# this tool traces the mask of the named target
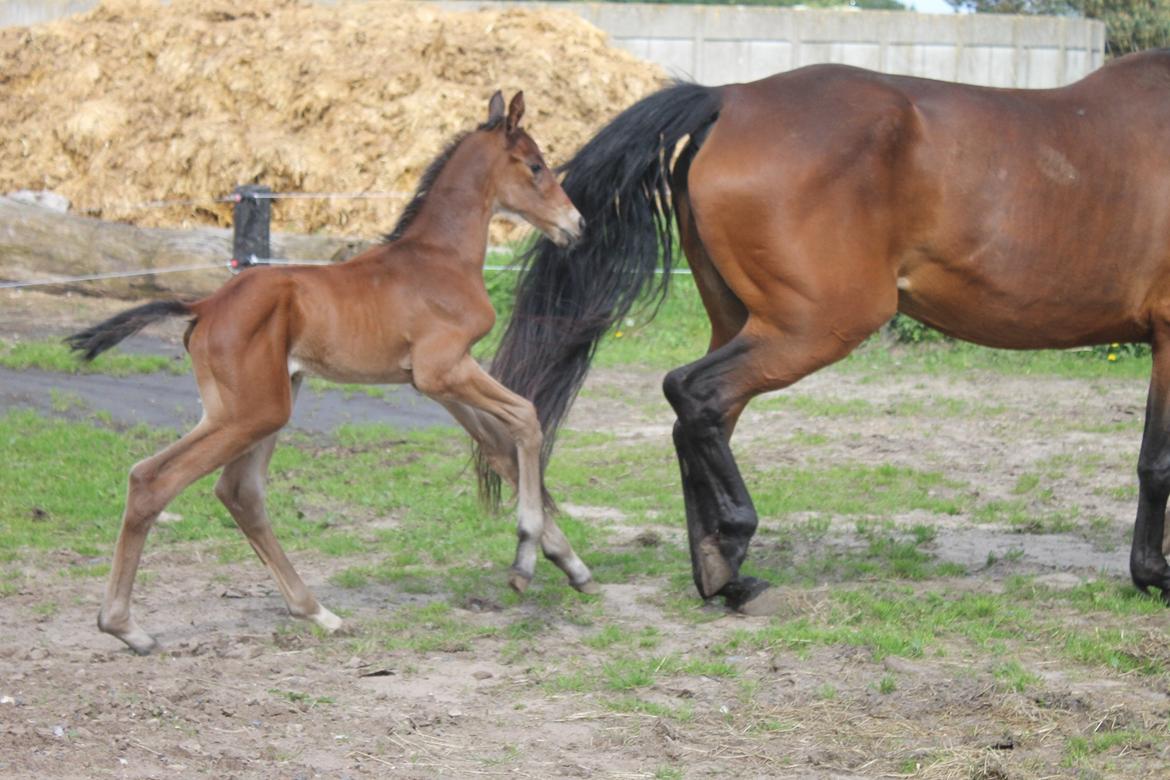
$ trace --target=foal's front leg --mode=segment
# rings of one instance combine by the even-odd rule
[[[491,464],[494,471],[518,493],[519,469],[517,450],[511,437],[500,421],[489,413],[478,410],[459,402],[441,401],[444,406],[478,443]],[[600,592],[588,568],[578,556],[552,516],[546,512],[543,519],[543,531],[540,538],[542,551],[546,557],[566,574],[572,586],[582,592],[592,594]]]
[[[454,404],[461,404],[476,412],[475,416],[453,413],[474,437],[479,432],[481,443],[491,444],[501,426],[515,448],[516,458],[517,519],[518,537],[517,550],[508,583],[519,592],[525,591],[534,574],[538,542],[566,562],[574,571],[566,570],[575,588],[588,592],[595,590],[589,572],[575,555],[555,524],[547,526],[544,515],[540,455],[542,436],[539,422],[531,403],[509,390],[483,370],[468,354],[447,365],[437,361],[414,361],[414,383],[417,389],[452,409]],[[504,472],[503,477],[510,480],[510,475]]]

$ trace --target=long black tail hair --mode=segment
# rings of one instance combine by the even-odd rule
[[[656,310],[668,291],[673,255],[673,207],[668,180],[677,143],[709,126],[717,118],[721,101],[720,89],[678,82],[651,95],[627,109],[589,140],[565,166],[564,190],[586,220],[585,235],[572,247],[560,248],[543,237],[521,259],[524,269],[518,280],[514,310],[490,369],[495,378],[534,403],[543,429],[542,470],[551,453],[558,428],[582,384],[601,337],[642,299]],[[482,498],[495,505],[499,500],[500,482],[480,453],[476,456]]]
[[[84,360],[89,361],[111,348],[152,322],[172,316],[182,316],[191,312],[190,306],[184,302],[176,300],[153,302],[128,310],[89,328],[65,338],[65,343],[73,350],[80,353]]]

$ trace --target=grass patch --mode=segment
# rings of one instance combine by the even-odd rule
[[[959,514],[963,507],[960,493],[966,486],[939,473],[886,464],[872,465],[843,463],[817,467],[809,466],[779,469],[756,469],[746,479],[752,487],[753,499],[757,510],[762,517],[812,511],[843,515],[863,515],[881,517],[918,509],[949,515]]]
[[[377,650],[407,650],[417,653],[442,652],[459,652],[471,649],[476,640],[496,635],[498,631],[495,627],[474,625],[454,614],[450,605],[439,600],[425,605],[405,605],[395,609],[393,618],[367,625],[363,633],[354,643],[356,649],[362,652]]]
[[[866,648],[875,661],[893,655],[909,658],[919,658],[947,637],[961,637],[983,648],[1016,637],[1022,630],[1036,626],[1036,620],[1028,609],[1012,605],[997,597],[983,594],[956,594],[936,590],[918,592],[908,587],[879,586],[875,588],[843,590],[832,593],[828,608],[816,617],[802,617],[774,623],[762,629],[735,631],[719,649],[727,653],[749,650],[803,650],[816,645],[842,645]]]
[[[919,524],[908,528],[897,528],[892,523],[861,518],[856,522],[849,546],[825,544],[826,526],[813,518],[800,525],[781,526],[777,529],[769,528],[762,537],[769,542],[752,554],[744,566],[744,572],[780,584],[814,585],[826,582],[850,582],[884,579],[922,580],[966,574],[966,568],[959,564],[937,561],[933,553],[919,548],[935,539],[936,529]]]
[[[1165,733],[1158,738],[1146,731],[1131,728],[1112,731],[1104,731],[1085,736],[1076,736],[1069,739],[1065,746],[1063,765],[1069,767],[1076,767],[1101,754],[1116,752],[1120,754],[1128,750],[1150,746],[1156,739],[1160,742],[1165,739]]]
[[[82,361],[63,342],[51,340],[26,340],[12,341],[0,339],[0,367],[18,370],[35,369],[72,374],[104,374],[116,376],[125,376],[163,372],[175,374],[188,374],[191,369],[188,357],[174,358],[156,355],[126,353],[115,348],[99,356],[91,362]]]
[[[1001,690],[1022,693],[1028,688],[1040,682],[1040,678],[1029,672],[1016,660],[1009,660],[994,666],[993,673]]]

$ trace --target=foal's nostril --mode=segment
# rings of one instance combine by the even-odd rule
[[[586,224],[585,220],[583,216],[579,216],[577,225],[579,233],[584,233],[585,228]]]

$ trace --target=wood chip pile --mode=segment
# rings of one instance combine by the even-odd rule
[[[526,124],[552,164],[562,162],[609,118],[662,83],[663,71],[610,46],[602,32],[568,11],[518,9],[453,12],[396,0],[323,6],[285,0],[176,0],[167,5],[139,0],[111,0],[86,14],[35,27],[0,29],[0,193],[20,189],[53,190],[69,198],[77,212],[149,226],[229,225],[230,206],[208,202],[242,183],[259,182],[279,192],[396,192],[393,200],[296,200],[276,203],[273,230],[373,237],[390,229],[425,166],[453,136],[486,119],[487,101],[494,89],[524,90],[528,109]],[[184,206],[141,208],[144,201],[190,199]]]

